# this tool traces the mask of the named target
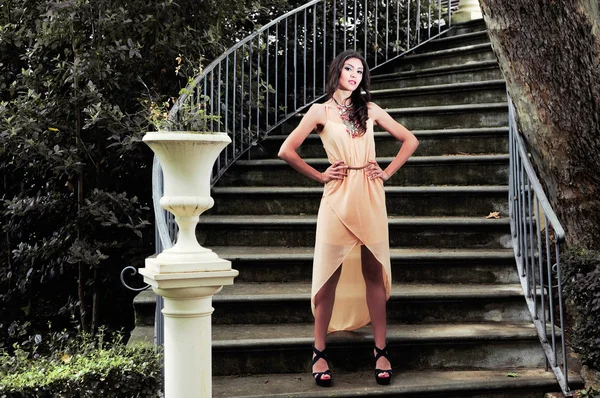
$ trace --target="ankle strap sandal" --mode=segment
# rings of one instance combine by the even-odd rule
[[[392,369],[383,370],[381,369],[375,369],[375,378],[377,383],[381,385],[389,385],[391,380],[392,374]],[[373,346],[376,352],[375,359],[376,363],[379,358],[383,357],[390,361],[387,341],[386,345],[383,349],[379,349],[377,346]],[[390,376],[386,377],[382,377],[382,373],[386,373]]]
[[[315,381],[318,386],[325,387],[330,387],[332,380],[332,375],[329,369],[323,372],[313,372],[312,374]],[[326,349],[321,351],[312,346],[312,349],[315,355],[312,361],[312,367],[320,359],[324,360],[328,363],[327,355],[326,354]],[[323,378],[326,374],[330,378]]]

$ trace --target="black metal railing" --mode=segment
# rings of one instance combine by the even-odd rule
[[[336,54],[347,49],[359,50],[368,62],[370,69],[378,68],[431,40],[450,28],[453,1],[447,0],[312,0],[270,22],[236,44],[209,65],[188,85],[171,110],[169,117],[176,122],[189,120],[188,114],[202,108],[204,115],[212,115],[207,121],[209,131],[227,132],[233,141],[218,158],[213,171],[213,184],[239,158],[274,129],[306,107],[325,96],[327,65]]]
[[[568,370],[567,365],[561,278],[560,251],[565,239],[565,233],[543,190],[532,165],[523,139],[519,133],[514,106],[509,95],[509,147],[510,157],[509,202],[510,223],[517,269],[528,307],[546,357],[546,366],[552,369],[565,396],[572,396],[568,383]]]
[[[458,5],[458,0],[313,0],[273,20],[236,44],[209,65],[188,85],[171,110],[169,117],[174,120],[189,120],[187,113],[202,109],[204,115],[211,115],[207,120],[209,131],[226,132],[233,141],[220,155],[213,169],[212,184],[216,182],[231,165],[243,155],[250,156],[250,149],[273,130],[305,108],[325,97],[327,66],[337,53],[349,49],[361,51],[372,71],[410,52],[447,31],[451,26],[451,15]],[[160,207],[159,201],[163,191],[161,167],[155,157],[153,172],[153,197],[155,212],[157,254],[172,246],[177,234],[173,215]],[[162,298],[157,296],[156,327],[156,343],[162,345]]]

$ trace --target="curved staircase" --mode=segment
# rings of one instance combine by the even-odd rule
[[[421,144],[414,156],[386,185],[392,264],[393,289],[388,306],[388,338],[395,375],[391,386],[379,386],[374,382],[371,327],[329,335],[328,348],[335,385],[329,389],[317,388],[310,374],[312,319],[310,308],[310,285],[316,216],[323,187],[304,177],[276,158],[277,149],[301,117],[288,121],[253,150],[251,160],[237,161],[213,188],[214,208],[201,217],[197,232],[200,243],[231,261],[240,274],[233,284],[214,297],[213,332],[213,397],[349,397],[353,396],[402,397],[543,397],[546,391],[561,391],[552,372],[544,372],[545,358],[523,298],[523,293],[516,270],[508,218],[508,111],[505,86],[488,39],[483,20],[456,25],[445,35],[420,48],[418,53],[388,64],[372,78],[373,99],[416,135]],[[153,334],[154,293],[146,291],[136,298],[137,327],[133,339]],[[326,169],[327,161],[318,136],[311,133],[299,152],[316,169]],[[376,132],[378,161],[386,165],[401,146],[386,133]],[[501,219],[485,219],[493,211],[500,212]]]

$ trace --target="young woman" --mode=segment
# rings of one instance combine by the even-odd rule
[[[367,64],[358,52],[347,51],[338,55],[329,67],[326,103],[313,105],[281,146],[278,156],[301,173],[325,185],[318,215],[315,247],[311,301],[314,318],[313,375],[318,386],[330,386],[332,379],[325,352],[327,332],[358,329],[371,322],[374,336],[375,376],[378,384],[389,384],[392,374],[386,343],[386,302],[390,295],[391,279],[387,218],[383,183],[400,169],[419,145],[415,136],[378,106],[370,101],[369,85],[370,76]],[[296,151],[313,129],[318,132],[331,165],[323,172],[319,172],[300,158]],[[375,160],[375,148],[373,126],[376,124],[402,142],[401,150],[386,168],[382,169]]]

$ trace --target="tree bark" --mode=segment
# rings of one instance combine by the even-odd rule
[[[519,125],[549,199],[566,231],[568,245],[594,249],[600,248],[600,13],[598,0],[480,0],[493,49],[497,56],[517,112]]]

